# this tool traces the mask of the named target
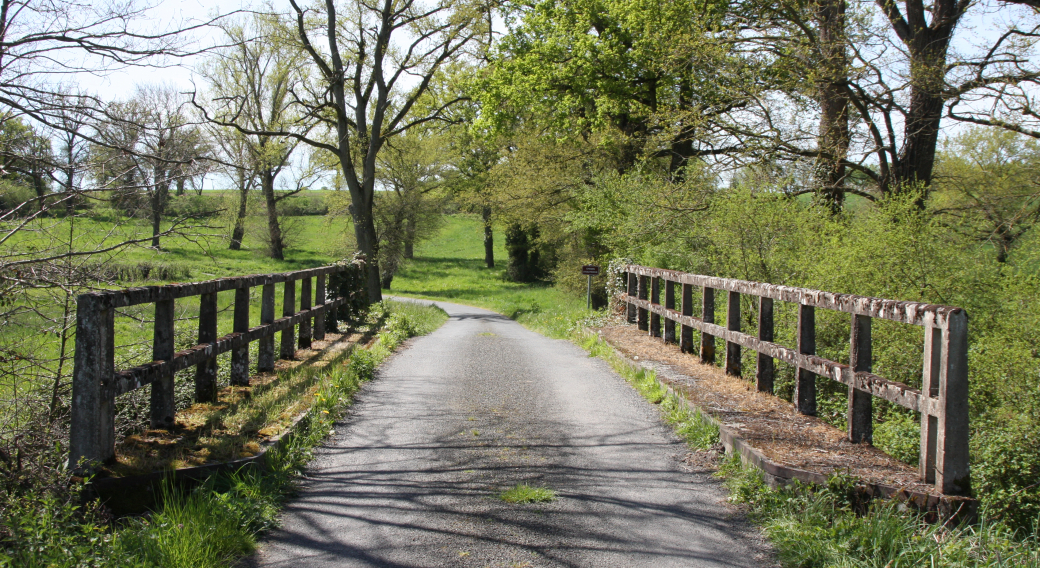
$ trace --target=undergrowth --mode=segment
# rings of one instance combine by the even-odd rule
[[[731,494],[730,500],[744,507],[749,517],[763,528],[784,566],[811,568],[820,567],[979,567],[1040,566],[1040,543],[1035,535],[1023,538],[1002,524],[983,519],[972,525],[948,525],[926,522],[921,514],[908,509],[893,500],[875,500],[858,513],[850,496],[854,480],[846,476],[834,476],[826,487],[795,484],[785,488],[769,488],[756,468],[745,467],[735,455],[724,461],[719,472]]]
[[[373,306],[369,321],[385,322],[373,348],[348,350],[330,362],[320,373],[320,385],[311,408],[285,443],[265,454],[264,466],[216,476],[190,491],[167,486],[163,493],[163,507],[147,516],[112,521],[93,503],[81,507],[75,499],[76,492],[41,491],[18,499],[6,518],[0,520],[0,567],[126,567],[199,568],[226,566],[255,549],[258,535],[275,526],[280,503],[293,492],[296,477],[311,458],[313,449],[333,431],[334,423],[362,385],[373,377],[376,367],[407,338],[432,332],[448,318],[440,309],[410,303],[386,302]]]

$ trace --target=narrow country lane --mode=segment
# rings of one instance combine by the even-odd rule
[[[754,531],[725,507],[723,489],[707,474],[684,471],[682,459],[687,451],[648,404],[602,361],[591,357],[570,342],[547,339],[496,313],[466,306],[438,303],[452,318],[433,334],[412,340],[377,372],[377,379],[365,386],[352,410],[318,454],[298,495],[285,509],[282,528],[268,536],[248,565],[292,568],[376,566],[401,567],[473,566],[698,567],[765,566],[768,554]],[[554,489],[557,501],[514,506],[495,498],[500,491],[522,482]]]

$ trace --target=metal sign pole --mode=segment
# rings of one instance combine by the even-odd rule
[[[587,309],[591,309],[591,294],[592,276],[590,273],[588,276],[588,280],[587,303]]]

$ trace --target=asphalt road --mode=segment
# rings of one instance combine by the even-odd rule
[[[351,412],[317,455],[298,496],[285,508],[282,528],[268,536],[248,565],[270,567],[431,567],[440,566],[709,567],[760,566],[772,564],[758,534],[724,504],[725,494],[715,479],[682,467],[686,450],[649,405],[602,361],[591,357],[570,342],[547,339],[498,314],[466,306],[438,303],[452,318],[433,334],[413,340],[387,361],[361,393]],[[497,499],[498,492],[520,483],[551,488],[558,496],[554,502],[514,506]]]

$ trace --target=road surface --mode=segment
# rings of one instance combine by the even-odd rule
[[[269,567],[599,567],[741,567],[773,564],[757,532],[724,504],[725,494],[716,479],[682,467],[686,449],[661,421],[657,412],[604,363],[569,342],[545,338],[496,313],[466,306],[438,303],[452,318],[429,336],[413,339],[381,367],[374,380],[364,387],[351,411],[317,455],[298,494],[285,509],[282,528],[267,536],[247,565]],[[554,502],[520,505],[504,503],[496,495],[519,483],[553,489],[558,497]]]

